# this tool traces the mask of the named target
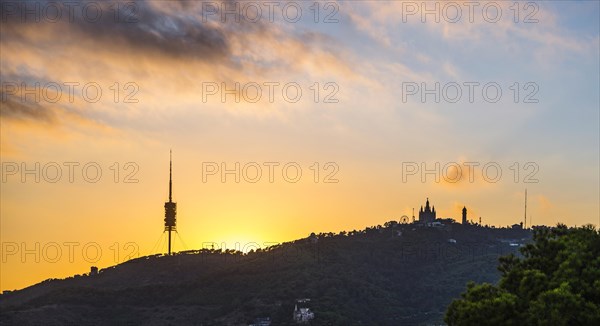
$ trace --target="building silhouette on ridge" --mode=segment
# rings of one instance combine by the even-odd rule
[[[419,211],[419,222],[422,223],[431,223],[435,221],[436,219],[436,213],[435,208],[433,205],[431,208],[429,202],[428,197],[424,209],[422,205]]]

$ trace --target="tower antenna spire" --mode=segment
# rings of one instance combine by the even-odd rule
[[[177,204],[172,201],[172,150],[170,150],[170,159],[169,182],[169,201],[164,204],[165,212],[164,227],[164,231],[168,233],[168,254],[171,255],[171,232],[176,230],[176,220]]]
[[[172,202],[172,150],[170,150],[170,163],[169,180],[169,202]]]
[[[526,229],[527,227],[527,189],[525,189],[525,197],[524,214],[524,223]]]

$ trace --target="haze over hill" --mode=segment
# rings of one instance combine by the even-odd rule
[[[468,281],[495,283],[498,279],[497,260],[499,256],[516,252],[519,245],[531,239],[530,230],[489,228],[443,221],[443,225],[428,227],[417,224],[401,224],[390,222],[360,231],[320,234],[249,253],[205,249],[180,252],[171,256],[159,255],[142,257],[102,270],[97,275],[86,275],[60,280],[48,280],[36,285],[0,296],[1,325],[71,324],[84,325],[165,325],[248,325],[258,318],[269,318],[273,325],[295,324],[292,315],[299,299],[308,298],[303,304],[314,313],[313,325],[355,325],[360,324],[413,325],[442,323],[444,312],[449,303],[463,292]]]

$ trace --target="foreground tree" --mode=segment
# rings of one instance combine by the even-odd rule
[[[445,322],[450,325],[600,325],[600,231],[591,226],[576,228],[567,228],[564,224],[553,228],[538,228],[534,230],[533,243],[521,248],[522,258],[511,255],[501,258],[499,269],[503,275],[498,285],[469,283],[461,299],[453,301],[446,311]]]

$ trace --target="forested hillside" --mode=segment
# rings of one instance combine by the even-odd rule
[[[32,325],[36,324],[121,325],[137,324],[154,325],[246,325],[261,317],[269,317],[274,325],[294,325],[292,314],[297,299],[310,298],[306,305],[315,315],[311,325],[422,325],[443,323],[444,312],[452,300],[459,297],[468,281],[496,283],[500,276],[497,269],[499,256],[517,252],[517,247],[531,239],[530,231],[518,229],[497,229],[446,222],[444,227],[425,227],[414,224],[399,224],[392,222],[358,231],[314,234],[306,238],[245,254],[232,251],[208,250],[189,251],[169,256],[158,255],[138,258],[101,271],[96,275],[75,277],[64,280],[49,280],[28,288],[0,296],[1,325]]]

